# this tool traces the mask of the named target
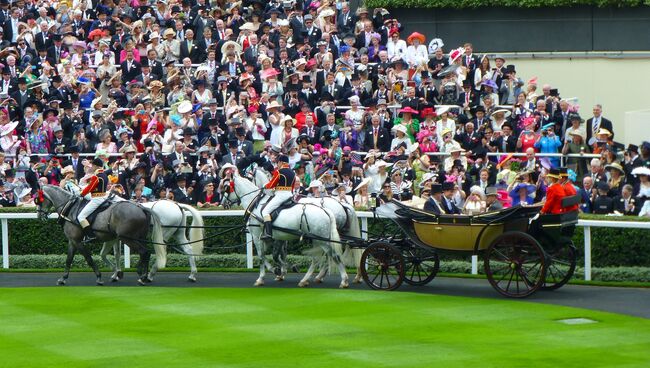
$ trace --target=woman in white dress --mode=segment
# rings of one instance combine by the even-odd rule
[[[390,61],[396,58],[404,58],[407,49],[407,45],[405,41],[400,39],[399,29],[395,28],[390,30],[389,39],[386,46],[387,47],[388,57]]]
[[[391,142],[391,151],[394,151],[397,147],[403,143],[405,144],[407,149],[411,146],[411,142],[410,138],[406,135],[407,131],[406,125],[399,124],[393,128],[395,136]]]
[[[281,141],[283,126],[281,122],[284,117],[283,113],[279,111],[281,105],[274,100],[268,105],[266,109],[268,114],[268,122],[272,129],[270,137],[270,143],[273,145],[280,145]]]
[[[420,64],[424,63],[426,64],[429,60],[427,47],[424,45],[425,41],[425,36],[417,32],[413,32],[407,39],[409,45],[406,50],[404,58],[411,68],[416,68]]]
[[[463,214],[474,215],[482,213],[486,211],[485,193],[483,191],[479,186],[472,186],[470,189],[470,195],[466,200],[463,207]]]
[[[382,191],[382,187],[388,176],[387,169],[388,165],[385,161],[381,160],[376,160],[374,155],[368,154],[372,157],[367,157],[368,161],[364,166],[364,173],[366,177],[371,178],[371,181],[368,188],[370,193],[379,193]]]
[[[445,143],[443,136],[446,130],[453,132],[455,131],[456,125],[455,121],[449,117],[449,107],[442,107],[437,109],[436,114],[440,118],[436,123],[436,128],[438,144],[439,147],[443,147]]]
[[[364,110],[360,108],[360,101],[358,96],[353,96],[349,98],[351,108],[345,113],[345,119],[351,121],[356,124],[360,124],[362,121],[365,114]]]
[[[199,79],[195,81],[195,85],[196,89],[192,93],[192,103],[195,104],[207,105],[212,98],[212,94],[211,90],[206,88],[204,80]]]
[[[632,171],[637,173],[635,174],[639,179],[639,192],[637,195],[637,199],[645,199],[642,207],[639,213],[639,216],[643,216],[650,217],[650,169],[642,167],[636,169]]]

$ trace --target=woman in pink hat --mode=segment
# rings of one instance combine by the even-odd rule
[[[418,119],[414,117],[418,115],[419,111],[415,110],[409,106],[407,106],[398,111],[401,116],[395,119],[395,126],[399,125],[403,125],[405,128],[405,134],[409,139],[409,143],[413,143],[417,140],[415,138],[420,129],[420,123]]]

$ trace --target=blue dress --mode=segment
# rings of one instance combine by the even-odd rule
[[[558,136],[554,135],[552,137],[548,136],[542,136],[533,146],[538,149],[540,153],[558,153],[561,146],[562,148],[562,144]],[[549,157],[549,161],[551,162],[552,166],[556,168],[560,166],[560,161],[559,157]]]

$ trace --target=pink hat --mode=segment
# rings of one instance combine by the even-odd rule
[[[529,85],[537,85],[538,83],[538,77],[532,77],[528,82]]]
[[[152,129],[157,129],[157,122],[156,120],[152,120],[147,126],[147,131],[148,131]]]
[[[409,113],[418,115],[416,114],[420,113],[416,110],[415,110],[409,106],[406,107],[401,109],[397,112],[401,114],[404,113]]]

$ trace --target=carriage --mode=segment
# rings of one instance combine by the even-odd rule
[[[495,290],[505,296],[519,298],[530,296],[540,289],[552,290],[560,288],[570,280],[575,270],[576,262],[576,251],[571,240],[578,220],[577,211],[556,215],[540,215],[541,206],[518,206],[494,212],[477,215],[437,215],[408,206],[397,200],[376,209],[376,214],[391,219],[399,229],[398,234],[372,236],[366,244],[359,245],[365,248],[361,260],[361,272],[366,283],[373,289],[386,290],[395,290],[404,282],[413,285],[425,285],[434,279],[439,270],[439,254],[446,253],[483,256],[485,276]],[[576,198],[565,198],[568,207]]]

